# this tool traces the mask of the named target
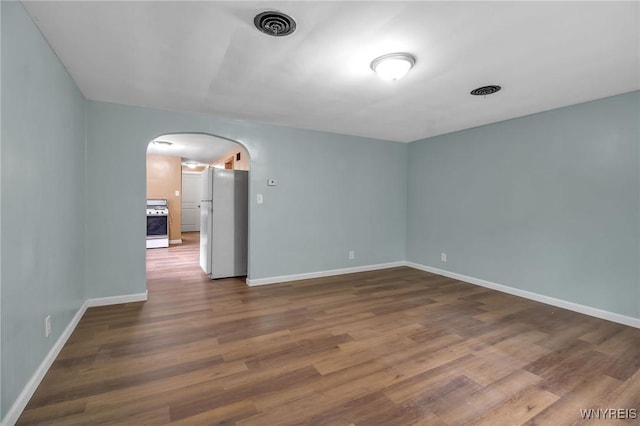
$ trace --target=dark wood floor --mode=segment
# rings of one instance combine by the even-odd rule
[[[197,234],[184,234],[184,245],[148,251],[148,302],[89,308],[19,420],[19,424],[91,425],[102,424],[284,425],[293,424],[320,425],[513,425],[522,424],[559,425],[581,423],[580,409],[603,408],[640,409],[640,330],[612,323],[405,267],[253,288],[246,287],[243,279],[207,280],[198,267]],[[630,418],[610,424],[638,423]]]

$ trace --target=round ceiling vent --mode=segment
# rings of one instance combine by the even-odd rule
[[[265,11],[255,16],[254,21],[255,26],[262,32],[272,36],[285,36],[293,33],[296,28],[296,23],[293,18],[283,13],[276,11]]]
[[[490,85],[481,87],[475,89],[470,92],[471,95],[480,96],[484,96],[488,95],[493,94],[501,90],[501,86],[495,85]]]

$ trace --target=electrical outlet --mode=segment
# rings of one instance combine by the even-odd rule
[[[257,198],[257,204],[262,204],[263,202],[263,194],[257,194],[256,200]]]
[[[443,252],[442,254],[441,252],[441,261],[443,262],[447,262],[447,254]]]
[[[46,319],[45,317],[45,337],[49,337],[49,336],[51,332],[51,319],[50,315],[47,315]]]
[[[348,257],[351,261],[352,260],[355,258],[355,253],[352,249],[350,252],[349,250]]]

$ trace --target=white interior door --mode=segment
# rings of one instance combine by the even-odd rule
[[[186,173],[182,172],[182,215],[181,232],[189,232],[200,231],[200,215],[201,185],[201,178],[200,173]]]

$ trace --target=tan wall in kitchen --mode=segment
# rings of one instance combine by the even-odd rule
[[[233,169],[238,170],[249,170],[249,159],[247,151],[239,145],[237,147],[227,152],[211,164],[212,167],[224,168],[226,161],[233,159]],[[240,152],[240,160],[236,162],[236,155]]]
[[[169,206],[169,240],[181,240],[181,205],[182,169],[180,157],[173,157],[153,155],[147,155],[147,198],[167,199]],[[177,190],[179,195],[175,196]]]

